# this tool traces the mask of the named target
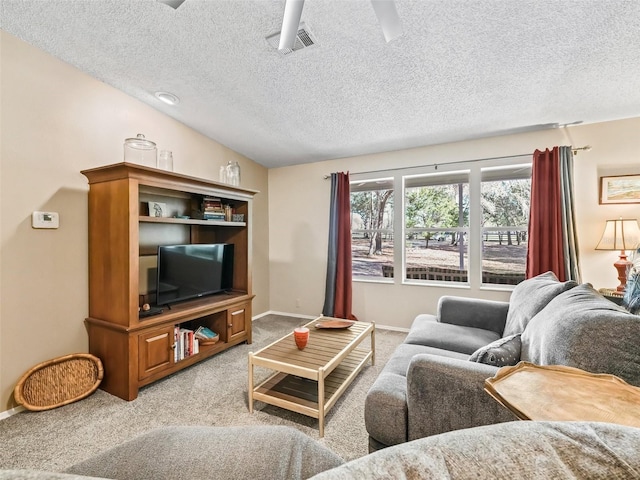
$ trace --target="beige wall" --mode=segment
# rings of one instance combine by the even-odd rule
[[[605,220],[620,217],[640,219],[640,205],[598,205],[598,177],[602,175],[640,173],[640,118],[500,137],[336,160],[269,170],[270,273],[271,285],[270,306],[272,310],[312,315],[321,313],[324,298],[330,181],[322,179],[324,175],[337,171],[365,172],[382,169],[522,154],[558,145],[593,146],[591,152],[579,152],[575,159],[576,210],[583,281],[592,283],[596,288],[613,287],[618,284],[613,263],[617,258],[617,253],[594,250],[602,232]],[[468,288],[453,288],[401,285],[398,278],[394,284],[355,282],[353,288],[353,311],[357,318],[406,329],[417,313],[434,313],[438,298],[444,294],[480,297],[508,300],[509,292]]]
[[[142,133],[158,144],[158,148],[173,150],[175,172],[217,180],[219,166],[230,160],[238,160],[242,170],[242,186],[260,191],[254,202],[253,290],[255,294],[254,315],[268,310],[269,295],[268,272],[268,178],[266,169],[146,105],[7,34],[1,32],[1,200],[0,319],[0,413],[14,406],[11,396],[15,384],[24,371],[38,363],[63,354],[88,351],[87,336],[83,321],[88,312],[87,207],[88,183],[80,170],[123,161],[123,139]],[[35,210],[50,210],[60,213],[60,228],[56,230],[36,230],[31,228],[31,213]]]
[[[640,119],[627,120],[365,156],[276,169],[269,171],[151,108],[2,32],[0,102],[0,188],[1,229],[0,288],[0,413],[14,406],[10,394],[20,375],[35,364],[62,354],[87,350],[87,337],[83,322],[87,312],[87,183],[80,170],[122,160],[122,140],[141,132],[173,152],[176,172],[216,179],[219,166],[231,159],[241,162],[243,186],[261,191],[254,203],[254,316],[269,310],[310,315],[319,314],[323,305],[326,262],[329,182],[322,177],[334,171],[360,172],[388,168],[518,154],[556,145],[593,145],[592,152],[580,152],[575,161],[577,214],[584,280],[602,288],[616,285],[615,252],[594,252],[605,219],[620,217],[640,218],[639,205],[598,205],[598,175],[640,173]],[[419,312],[433,312],[438,298],[447,293],[507,300],[508,292],[367,283],[354,284],[354,312],[358,317],[391,326],[406,328]],[[60,213],[60,229],[51,231],[31,229],[30,217],[33,210],[52,210]]]

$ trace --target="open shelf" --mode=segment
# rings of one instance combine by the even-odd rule
[[[247,226],[246,222],[238,222],[219,220],[208,220],[190,219],[167,217],[162,217],[140,216],[139,219],[140,222],[153,223],[175,224],[196,225],[202,225],[224,227],[245,227]]]

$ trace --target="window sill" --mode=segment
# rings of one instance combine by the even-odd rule
[[[467,290],[471,289],[470,283],[422,281],[409,279],[411,280],[402,280],[401,285],[417,286],[432,287],[452,289],[460,289]],[[388,277],[352,277],[352,281],[358,283],[390,284],[391,285],[395,284],[395,279]],[[490,284],[482,284],[478,290],[485,291],[512,292],[516,285],[504,285],[498,284],[494,285]]]
[[[393,278],[385,277],[352,277],[353,282],[362,283],[366,283],[387,284],[393,284],[395,283]]]
[[[516,285],[506,285],[494,284],[496,285],[488,284],[482,284],[480,288],[480,290],[489,291],[512,292],[513,291]]]
[[[453,289],[469,289],[471,288],[469,283],[457,282],[447,282],[425,281],[413,280],[404,280],[401,284],[406,285],[434,287]]]

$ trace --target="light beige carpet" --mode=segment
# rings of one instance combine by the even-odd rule
[[[139,396],[135,401],[127,402],[100,390],[84,400],[53,410],[42,412],[24,412],[0,421],[0,469],[21,468],[60,471],[84,459],[158,426],[175,425],[198,425],[219,426],[242,425],[284,425],[293,426],[313,438],[318,439],[318,420],[259,402],[255,402],[253,415],[248,412],[247,385],[247,356],[250,351],[256,351],[283,336],[309,320],[273,315],[268,315],[253,322],[253,344],[237,346],[140,390]],[[405,333],[378,329],[376,333],[376,365],[364,369],[326,417],[325,436],[320,441],[347,461],[368,454],[368,438],[364,425],[364,399],[369,388],[395,348],[406,337]],[[268,370],[255,368],[257,379],[267,378]]]

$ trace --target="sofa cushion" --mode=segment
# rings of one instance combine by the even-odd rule
[[[364,414],[366,428],[369,435],[382,444],[391,445],[406,442],[408,429],[407,424],[407,371],[412,358],[417,354],[427,353],[466,360],[469,355],[419,345],[405,344],[400,344],[396,349],[369,390],[365,400],[365,410]]]
[[[450,295],[442,295],[438,301],[436,317],[440,322],[464,326],[475,327],[496,332],[500,337],[504,331],[509,305],[509,301],[501,301],[462,297]]]
[[[424,314],[416,317],[406,338],[404,343],[420,345],[466,354],[471,354],[479,348],[488,344],[500,338],[498,333],[488,330],[472,327],[439,322],[432,315]]]
[[[453,431],[412,441],[406,444],[390,447],[352,461],[334,469],[319,474],[312,480],[363,479],[405,479],[414,478],[495,480],[493,479],[640,479],[640,429],[607,423],[585,422],[548,422],[518,421]]]
[[[326,447],[292,427],[272,426],[212,427],[185,426],[158,428],[68,468],[67,473],[123,480],[133,479],[140,480],[202,479],[206,478],[243,479],[270,478],[305,479],[315,474],[342,464],[343,460]]]
[[[529,321],[540,311],[554,298],[561,293],[574,287],[578,284],[574,281],[559,282],[555,274],[549,271],[526,280],[517,285],[511,294],[505,327],[502,337],[524,332]]]
[[[515,334],[510,336],[501,338],[477,350],[470,356],[469,360],[499,367],[516,365],[520,359],[521,343],[521,334]]]
[[[578,368],[594,373],[606,373],[616,375],[631,384],[640,386],[640,316],[633,315],[621,307],[606,299],[588,284],[584,284],[563,293],[554,299],[530,321],[522,336],[521,360],[542,365],[559,364]]]

